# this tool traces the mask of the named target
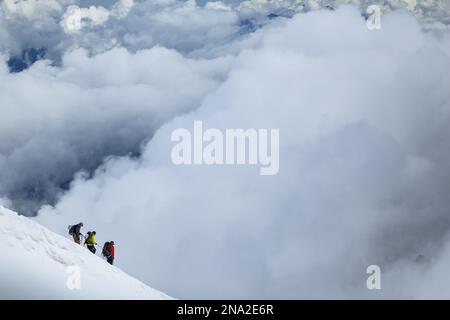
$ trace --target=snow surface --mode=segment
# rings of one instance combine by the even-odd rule
[[[173,299],[163,293],[149,287],[143,283],[131,277],[116,267],[109,264],[100,257],[99,249],[96,256],[85,248],[76,244],[69,239],[54,233],[41,225],[4,207],[0,206],[0,253],[1,257],[0,270],[0,299]],[[72,289],[76,283],[80,284],[79,289]],[[75,277],[79,269],[79,283]]]

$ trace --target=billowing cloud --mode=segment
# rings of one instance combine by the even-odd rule
[[[225,5],[198,6],[192,1],[188,2],[167,0],[153,1],[141,1],[121,0],[114,3],[107,1],[78,1],[68,0],[8,1],[0,3],[1,98],[3,107],[0,132],[0,196],[10,199],[14,209],[28,215],[33,215],[41,204],[54,203],[59,193],[67,188],[75,173],[82,171],[93,172],[106,157],[129,154],[139,155],[141,144],[151,138],[156,128],[175,115],[195,109],[207,93],[225,79],[229,61],[228,54],[211,55],[208,61],[188,60],[187,53],[201,49],[204,53],[217,46],[231,43],[240,36],[237,14]],[[35,61],[42,61],[25,72]]]
[[[124,156],[107,159],[93,176],[78,175],[56,205],[43,207],[36,219],[64,233],[68,223],[83,221],[87,228],[97,230],[99,241],[114,240],[117,244],[117,264],[133,275],[173,296],[183,298],[276,298],[353,297],[366,298],[389,297],[449,297],[449,283],[439,275],[448,265],[448,238],[450,201],[447,195],[450,179],[448,143],[450,115],[450,37],[445,31],[438,37],[422,29],[416,18],[402,10],[384,15],[381,30],[369,31],[358,9],[345,7],[302,14],[267,25],[255,33],[218,50],[223,56],[214,60],[197,57],[194,61],[167,49],[156,48],[136,54],[117,49],[90,58],[79,50],[64,56],[62,70],[39,64],[16,78],[22,81],[35,77],[51,83],[51,92],[70,79],[67,89],[92,98],[90,106],[97,114],[82,117],[83,121],[97,121],[107,126],[130,112],[105,119],[106,110],[134,96],[124,89],[135,90],[142,81],[152,84],[142,93],[147,101],[156,98],[157,112],[144,112],[151,103],[136,108],[136,118],[143,113],[141,129],[150,128],[154,136],[144,144],[138,158]],[[177,128],[192,128],[194,120],[202,120],[207,128],[280,128],[280,172],[274,176],[260,176],[258,168],[250,166],[175,166],[170,160],[171,134]],[[374,263],[383,269],[383,291],[369,291],[366,287],[366,267]],[[50,113],[51,119],[68,118],[66,122],[51,120],[47,123],[77,123],[78,111]],[[149,118],[166,114],[156,126],[149,125]],[[186,101],[184,94],[193,97],[190,106],[180,106],[178,99]],[[153,86],[171,91],[165,95],[158,91],[145,95]],[[188,113],[167,112],[167,103],[174,100],[171,110],[192,111]],[[161,63],[153,55],[171,57],[167,63]],[[97,150],[98,143],[85,145],[82,150]],[[95,134],[87,130],[86,138],[91,141]],[[105,137],[115,133],[103,128]]]
[[[449,146],[450,70],[449,1],[341,1],[265,0],[209,2],[166,0],[149,1],[3,0],[0,7],[0,203],[32,216],[41,208],[37,219],[65,234],[67,225],[83,220],[88,228],[96,228],[100,241],[116,240],[119,266],[148,283],[176,297],[187,298],[448,297],[449,282],[439,276],[448,267],[449,189]],[[170,161],[171,133],[178,128],[192,128],[194,120],[202,120],[207,128],[280,128],[280,174],[262,177],[257,166],[176,166]],[[379,264],[383,271],[382,292],[366,290],[366,266]],[[364,20],[366,6],[377,3],[383,11],[381,30],[369,31]],[[338,8],[348,2],[356,4],[353,8]]]
[[[332,1],[326,0],[298,0],[204,1],[197,1],[165,0],[150,1],[124,0],[111,1],[99,0],[80,1],[76,0],[5,0],[0,5],[0,23],[2,27],[0,49],[14,55],[20,54],[21,50],[29,48],[48,48],[48,57],[58,64],[65,51],[82,47],[92,53],[100,53],[117,46],[126,47],[131,52],[159,45],[174,49],[186,54],[202,49],[214,51],[215,47],[228,44],[240,35],[254,31],[272,19],[278,17],[290,17],[294,14],[324,8],[333,9],[344,3],[352,3],[358,5],[363,14],[369,4],[376,4],[385,12],[400,9],[408,10],[422,21],[444,28],[450,23],[449,19],[450,5],[447,0],[434,1],[422,0],[361,1],[347,0]]]
[[[62,68],[52,67],[45,61],[36,64],[25,73],[9,74],[4,66],[0,73],[2,105],[2,116],[0,120],[0,193],[13,201],[15,208],[27,214],[33,213],[40,204],[54,201],[59,191],[66,187],[75,173],[81,170],[92,172],[107,156],[132,154],[139,155],[141,142],[151,139],[154,132],[161,124],[178,114],[195,109],[207,92],[217,86],[218,79],[227,67],[227,59],[220,59],[201,62],[186,59],[176,52],[163,48],[157,47],[131,54],[124,49],[118,48],[90,58],[81,48],[64,56]]]

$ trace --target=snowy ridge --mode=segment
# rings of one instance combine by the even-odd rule
[[[151,288],[126,274],[118,268],[110,265],[99,257],[92,254],[87,249],[76,244],[64,237],[56,234],[37,223],[12,211],[0,206],[0,249],[2,260],[0,267],[0,299],[173,299],[163,293]],[[79,270],[80,290],[69,289],[68,280],[74,273],[70,271],[73,266]]]

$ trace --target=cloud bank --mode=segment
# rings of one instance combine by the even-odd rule
[[[117,264],[129,273],[175,297],[184,298],[434,298],[449,297],[448,280],[444,276],[449,264],[448,229],[450,225],[449,179],[450,53],[448,1],[383,1],[383,13],[381,31],[368,31],[362,14],[368,3],[359,0],[354,7],[338,6],[349,1],[280,1],[208,2],[201,6],[192,1],[84,1],[66,0],[4,1],[0,4],[0,202],[30,216],[40,211],[36,218],[54,230],[66,234],[68,224],[81,221],[98,233],[99,243],[113,239],[117,244]],[[260,176],[256,166],[176,166],[170,161],[172,131],[178,128],[192,128],[195,119],[212,128],[280,128],[280,169],[277,176]],[[366,268],[375,263],[383,269],[382,291],[369,291],[366,287]]]
[[[118,264],[132,274],[173,296],[185,298],[386,298],[448,297],[448,280],[443,276],[449,260],[448,236],[450,203],[447,194],[450,178],[448,145],[450,106],[450,38],[446,31],[439,36],[423,31],[416,18],[401,10],[383,16],[382,30],[369,31],[358,9],[345,7],[332,11],[322,10],[279,20],[215,52],[225,52],[222,58],[189,60],[186,56],[178,56],[181,64],[192,63],[200,69],[188,68],[197,76],[206,72],[205,83],[196,93],[198,106],[186,113],[169,116],[142,147],[138,158],[124,156],[107,159],[92,177],[79,174],[55,206],[44,206],[36,219],[64,233],[67,223],[80,220],[97,231],[100,241],[114,239],[118,249]],[[191,127],[196,119],[213,128],[280,128],[280,170],[277,176],[261,177],[253,166],[174,166],[170,160],[172,130]],[[366,289],[366,267],[372,264],[380,265],[383,271],[382,290],[374,292]],[[66,56],[64,61],[83,59],[76,70],[89,70],[100,63],[89,64],[94,59],[104,59],[115,50],[89,58],[77,51]],[[24,74],[52,73],[61,77],[73,69],[65,62],[59,71],[39,63]],[[96,78],[116,79],[106,67],[85,77],[87,88],[95,88]],[[131,72],[128,65],[119,72],[136,78],[138,67]],[[177,68],[171,65],[170,83],[179,79]],[[159,65],[146,57],[147,72]],[[155,50],[176,55],[172,50],[154,48],[145,53],[151,55]],[[152,72],[158,81],[164,72]],[[121,66],[121,58],[114,57],[114,64]],[[199,84],[197,78],[182,84]],[[134,53],[121,53],[126,56],[136,59]]]
[[[26,1],[4,0],[0,5],[0,43],[3,114],[0,142],[0,196],[9,199],[14,209],[28,215],[34,215],[42,204],[54,204],[61,192],[67,189],[75,174],[80,171],[92,174],[106,158],[131,154],[139,157],[140,145],[151,138],[156,128],[176,115],[196,109],[207,94],[228,77],[231,60],[243,51],[258,48],[266,31],[279,25],[294,15],[322,8],[331,10],[348,1],[303,1],[297,0],[204,2],[167,0],[149,1],[119,0],[115,2],[100,0],[79,1],[75,0],[30,0]],[[447,33],[449,5],[446,1],[429,2],[420,0],[416,2],[399,1],[377,2],[384,12],[404,8],[412,12],[425,26],[443,34]],[[24,74],[11,75],[28,69],[37,61],[45,61]],[[360,1],[357,5],[362,14],[369,3]],[[158,83],[160,78],[166,78],[162,85]],[[131,107],[126,97],[132,97]],[[3,60],[9,66],[5,70]]]
[[[83,49],[76,50],[64,56],[62,68],[52,67],[45,61],[36,64],[26,72],[11,75],[4,66],[0,73],[1,88],[0,93],[4,107],[0,121],[0,193],[13,201],[15,207],[29,214],[43,201],[53,201],[60,190],[72,180],[74,174],[81,170],[89,173],[96,169],[106,156],[139,155],[140,144],[150,139],[160,125],[175,115],[195,109],[207,92],[217,86],[218,79],[227,67],[227,58],[207,61],[196,61],[186,59],[176,52],[158,46],[132,55],[124,49],[116,48],[96,57],[88,57]]]
[[[54,204],[61,191],[66,190],[77,171],[85,171],[89,176],[105,158],[129,154],[139,156],[140,145],[151,138],[156,128],[173,116],[196,109],[205,95],[226,78],[230,58],[225,53],[206,60],[188,59],[187,53],[200,49],[209,52],[208,46],[230,43],[230,39],[239,36],[239,25],[235,14],[225,6],[216,5],[198,6],[193,1],[185,2],[167,0],[155,1],[141,1],[121,0],[114,3],[103,1],[80,2],[71,0],[15,1],[5,0],[0,5],[0,75],[3,112],[0,121],[0,197],[8,198],[14,209],[28,215],[34,215],[42,204]]]

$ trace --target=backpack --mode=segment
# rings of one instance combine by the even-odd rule
[[[91,236],[91,232],[89,231],[88,231],[85,237],[84,245],[86,245],[88,242]]]
[[[102,250],[102,254],[107,257],[108,256],[110,256],[111,252],[110,254],[109,248],[110,242],[105,242],[105,243]]]

